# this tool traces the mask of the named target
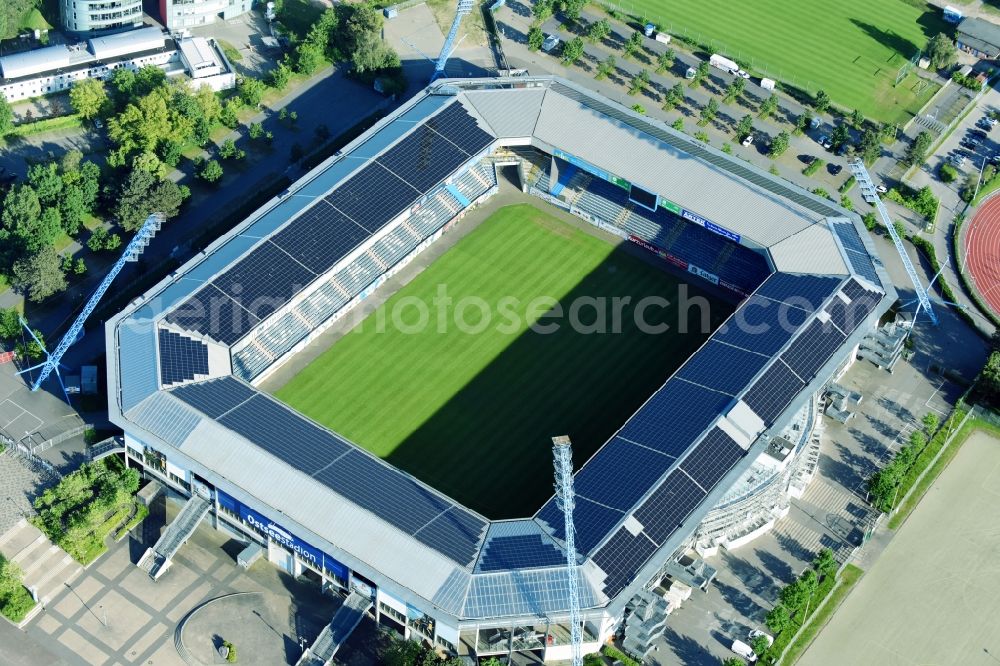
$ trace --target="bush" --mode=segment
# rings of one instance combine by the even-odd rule
[[[899,189],[895,188],[889,190],[886,195],[888,199],[916,212],[929,221],[933,221],[936,216],[939,202],[928,185],[916,191],[902,184]]]
[[[943,163],[939,169],[939,177],[942,182],[950,183],[956,180],[958,176],[958,171],[951,164]]]
[[[620,662],[624,666],[642,666],[640,661],[631,657],[617,648],[611,645],[605,645],[602,649],[603,654],[614,661]]]
[[[819,158],[814,158],[802,171],[803,175],[810,176],[816,173],[825,163],[825,161]]]
[[[959,85],[966,88],[977,92],[981,90],[983,86],[982,82],[978,80],[973,76],[969,75],[964,75],[958,71],[955,71],[952,75],[952,80]]]

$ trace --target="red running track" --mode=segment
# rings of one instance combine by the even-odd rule
[[[995,313],[1000,315],[1000,195],[991,197],[981,206],[974,216],[965,234],[966,269],[979,293]]]

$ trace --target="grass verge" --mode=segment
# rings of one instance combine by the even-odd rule
[[[892,530],[899,529],[919,503],[927,491],[957,454],[971,433],[976,430],[982,430],[1000,438],[1000,427],[973,416],[955,434],[948,448],[937,459],[924,476],[914,485],[913,490],[899,506],[887,525]],[[934,454],[941,449],[943,443],[935,449]]]
[[[830,594],[826,604],[817,612],[811,615],[804,628],[788,646],[781,661],[782,666],[791,666],[811,644],[817,635],[826,625],[864,573],[862,569],[849,563],[841,572],[837,579],[837,584]]]

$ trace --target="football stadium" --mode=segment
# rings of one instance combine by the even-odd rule
[[[183,507],[138,564],[155,579],[165,574],[179,548],[205,518],[292,575],[306,577],[410,638],[470,659],[509,655],[519,664],[561,660],[571,656],[570,596],[577,589],[586,652],[618,633],[636,655],[663,624],[642,620],[672,601],[664,592],[706,587],[713,575],[704,557],[748,541],[772,526],[814,471],[819,394],[848,368],[897,297],[857,215],[567,81],[551,77],[438,81],[295,183],[107,323],[110,418],[125,431],[125,459],[184,499]],[[554,493],[552,438],[567,434],[573,443],[576,567],[567,567],[564,513]],[[660,327],[654,336],[632,319],[608,334],[596,303],[617,298],[633,303],[657,302],[643,323]],[[445,287],[454,303],[482,300],[442,330],[431,304]],[[502,323],[491,320],[492,307],[506,299],[526,307]],[[580,321],[542,335],[567,310]]]

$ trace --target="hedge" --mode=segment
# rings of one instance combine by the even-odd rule
[[[641,662],[631,657],[617,648],[611,645],[606,645],[601,649],[604,655],[614,660],[619,661],[625,666],[642,666]]]

